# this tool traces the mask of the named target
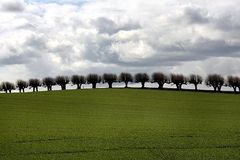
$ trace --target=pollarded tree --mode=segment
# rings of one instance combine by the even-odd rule
[[[181,74],[171,74],[170,77],[170,83],[171,83],[175,84],[178,90],[181,90],[182,89],[182,85],[187,84],[187,80],[185,76]]]
[[[66,90],[66,86],[70,81],[70,80],[68,76],[57,76],[55,79],[56,85],[57,83],[60,87],[61,85],[61,89],[63,90]]]
[[[2,82],[0,86],[0,90],[5,92],[6,94],[8,91],[6,84],[7,83],[9,82]]]
[[[124,72],[119,75],[119,80],[120,82],[124,82],[125,84],[125,88],[128,88],[128,84],[129,82],[133,82],[133,76],[129,73],[124,73]]]
[[[209,74],[211,75],[207,75],[209,76],[207,77],[205,82],[207,86],[213,87],[215,92],[218,90],[220,92],[222,87],[224,84],[224,77],[220,76],[222,75],[216,74]]]
[[[7,82],[2,82],[1,87],[0,86],[1,90],[5,91],[5,93],[9,93],[7,92],[11,93],[13,89],[14,90],[15,89],[15,85],[13,83]]]
[[[38,92],[38,87],[42,86],[41,85],[41,81],[38,79],[30,79],[29,81],[29,85],[32,89],[33,87],[33,92],[36,92],[34,91]]]
[[[56,83],[55,84],[55,79],[50,77],[47,77],[42,80],[44,86],[48,88],[47,89],[48,91],[52,91],[52,85],[53,87]]]
[[[240,77],[237,77],[238,84],[239,94],[240,92]]]
[[[103,83],[108,83],[110,89],[111,87],[112,89],[112,84],[115,82],[117,82],[117,75],[113,74],[109,74],[105,73],[103,76]]]
[[[240,78],[236,76],[237,77],[232,76],[228,76],[227,83],[228,86],[233,88],[233,89],[236,94],[237,91],[237,89],[238,87],[240,92]]]
[[[198,89],[198,85],[201,84],[202,84],[203,80],[203,78],[199,75],[191,74],[188,79],[188,81],[189,83],[194,85],[195,87],[196,92]]]
[[[101,81],[101,77],[96,74],[89,74],[87,77],[87,82],[88,84],[92,84],[92,88],[95,89],[96,89],[97,82],[98,83],[102,82]]]
[[[143,89],[144,87],[145,89],[145,83],[149,81],[150,78],[149,78],[148,74],[144,73],[137,73],[135,76],[135,82],[140,83],[141,83]]]
[[[77,89],[81,89],[82,84],[85,84],[86,82],[86,80],[84,76],[78,75],[73,75],[71,78],[71,82],[75,85],[77,85]]]
[[[158,83],[159,87],[157,88],[162,89],[163,89],[164,84],[168,82],[168,77],[162,73],[158,72],[157,73],[153,73],[152,76],[152,82],[154,83]]]
[[[22,80],[18,80],[16,84],[17,84],[17,88],[18,88],[20,93],[23,92],[24,93],[26,88],[28,87],[28,83],[26,81]]]

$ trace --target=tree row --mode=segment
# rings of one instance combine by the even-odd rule
[[[70,77],[66,76],[58,76],[54,78],[50,77],[47,77],[41,80],[39,79],[30,79],[29,81],[19,80],[15,84],[10,82],[2,82],[0,86],[0,90],[6,93],[10,93],[14,90],[18,89],[20,93],[25,92],[25,89],[28,88],[33,90],[33,92],[38,92],[38,87],[46,87],[48,91],[52,91],[52,87],[56,85],[60,86],[62,90],[66,90],[67,84],[71,83],[77,86],[77,89],[81,89],[83,84],[92,84],[93,89],[97,88],[97,83],[107,83],[110,89],[112,88],[114,83],[120,82],[125,83],[125,88],[128,88],[128,85],[130,82],[141,83],[141,88],[145,88],[145,82],[157,83],[159,89],[163,89],[164,84],[174,84],[177,90],[182,90],[182,85],[194,84],[196,92],[198,89],[198,85],[205,83],[207,86],[212,87],[215,92],[221,92],[222,87],[225,86],[231,87],[235,93],[240,92],[240,77],[236,76],[228,76],[226,80],[222,75],[216,74],[211,74],[206,77],[205,82],[200,75],[193,74],[187,77],[182,74],[174,74],[166,75],[160,72],[152,73],[151,77],[146,73],[138,73],[133,76],[132,74],[128,73],[122,73],[118,76],[115,74],[104,74],[101,76],[97,74],[90,74],[86,76],[78,75],[74,75]]]

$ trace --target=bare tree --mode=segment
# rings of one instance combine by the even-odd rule
[[[52,86],[56,84],[54,78],[48,77],[44,78],[42,81],[44,86],[46,86],[48,91],[52,91]]]
[[[66,90],[66,86],[70,81],[70,80],[68,76],[57,76],[55,79],[56,85],[57,83],[60,87],[61,85],[61,89],[63,90]]]
[[[218,90],[220,92],[222,87],[224,84],[224,79],[221,75],[217,74],[212,74],[208,75],[208,76],[205,82],[207,86],[213,87],[215,92]]]
[[[112,84],[117,81],[117,75],[113,74],[109,74],[105,73],[103,76],[103,83],[108,83],[110,89],[111,87],[112,89]]]
[[[164,84],[168,82],[168,77],[162,73],[158,72],[157,73],[153,73],[152,76],[152,82],[154,83],[158,83],[159,87],[157,88],[162,89],[163,89]]]
[[[30,79],[29,82],[29,86],[33,88],[33,92],[36,92],[34,91],[38,92],[38,87],[42,86],[41,85],[41,81],[38,79]]]
[[[126,73],[124,72],[119,75],[119,80],[120,82],[124,82],[125,84],[125,88],[128,88],[128,84],[129,82],[133,82],[133,77],[130,73]]]
[[[228,76],[227,81],[227,86],[232,87],[235,93],[237,92],[237,88],[239,88],[239,93],[240,91],[240,78],[236,76],[237,77],[232,76]]]
[[[101,77],[96,74],[89,74],[87,77],[87,82],[88,84],[92,84],[92,88],[95,89],[96,89],[97,82],[98,83],[102,82],[101,81]]]
[[[187,80],[185,76],[181,74],[171,74],[170,77],[170,83],[171,83],[175,84],[178,90],[181,90],[182,89],[182,85],[187,84]]]
[[[188,79],[188,81],[189,83],[194,85],[195,87],[196,92],[198,89],[198,85],[201,84],[202,84],[203,80],[203,78],[199,75],[191,74]]]
[[[7,82],[2,82],[0,89],[4,91],[6,92],[4,93],[9,93],[7,92],[11,93],[13,89],[14,90],[15,89],[15,85],[13,83]]]
[[[26,88],[28,87],[28,83],[27,82],[22,80],[18,80],[16,84],[17,84],[17,88],[18,88],[20,93],[23,92],[24,93]]]
[[[71,78],[71,82],[75,85],[77,85],[77,89],[81,89],[82,84],[85,84],[86,82],[86,80],[84,76],[78,75],[73,75]]]
[[[149,81],[150,78],[149,78],[148,74],[144,73],[137,73],[135,76],[135,82],[140,83],[141,83],[143,89],[144,87],[145,89],[145,83]]]

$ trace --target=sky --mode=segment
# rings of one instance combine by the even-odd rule
[[[212,73],[218,73],[225,76],[230,75],[240,75],[240,7],[235,7],[240,5],[240,0],[200,0],[183,0],[179,1],[175,0],[129,0],[127,1],[119,0],[12,0],[0,0],[0,81],[15,81],[19,79],[40,78],[48,76],[66,75],[96,73],[100,74],[105,73],[113,73],[128,72],[133,73],[142,72],[146,72],[150,74],[154,72],[175,73],[181,73],[188,75],[193,73],[205,76]]]

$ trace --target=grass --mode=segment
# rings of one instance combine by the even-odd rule
[[[99,89],[95,90],[64,91],[18,94],[0,94],[0,160],[26,160],[30,159],[55,160],[71,160],[75,159],[88,160],[135,160],[187,160],[191,159],[195,160],[210,159],[223,160],[228,159],[235,160],[240,159],[240,100],[239,95],[229,94],[201,93],[188,92],[128,89]]]

